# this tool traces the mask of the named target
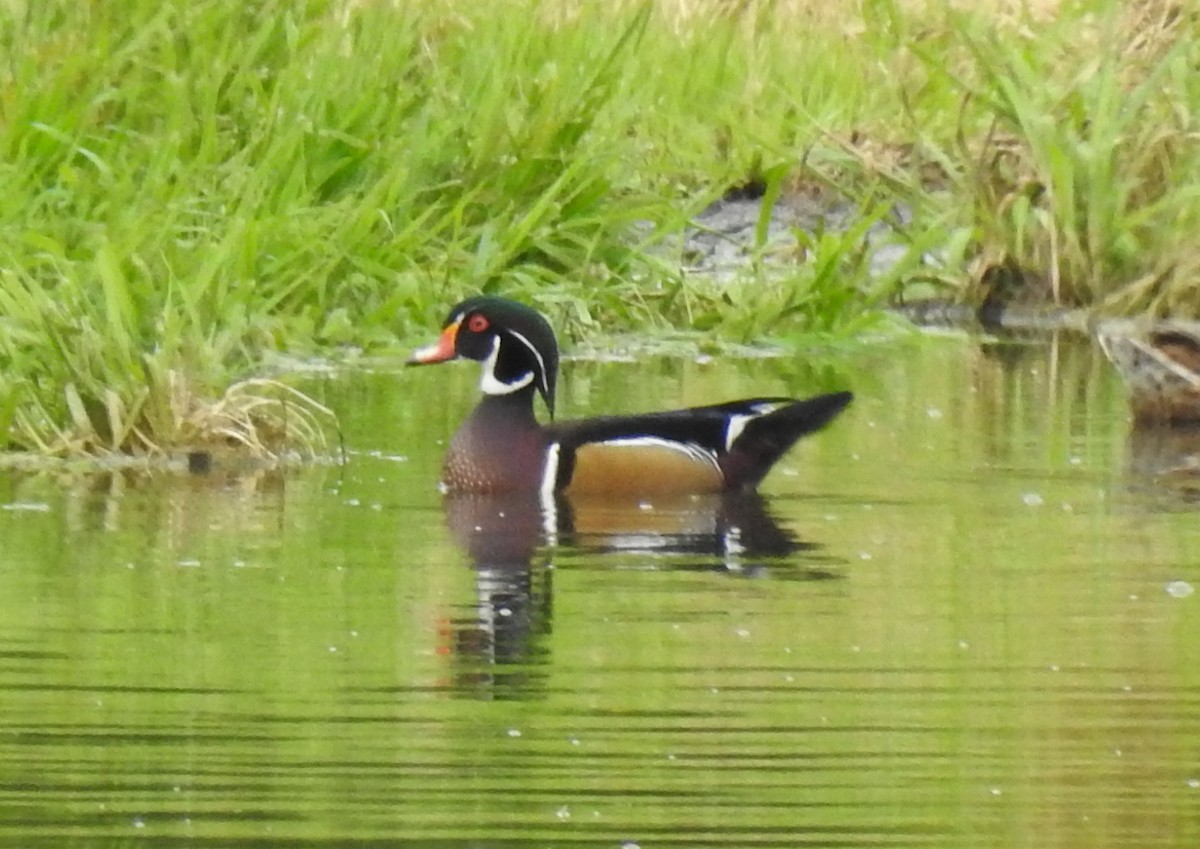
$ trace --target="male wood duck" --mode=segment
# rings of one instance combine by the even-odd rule
[[[454,436],[444,462],[442,485],[447,492],[528,492],[547,497],[560,493],[575,495],[649,495],[702,493],[754,489],[772,466],[801,436],[821,429],[853,400],[850,392],[831,393],[804,400],[768,397],[648,414],[607,416],[541,425],[534,415],[535,395],[541,395],[553,419],[559,353],[553,329],[537,311],[521,303],[482,295],[464,301],[451,309],[438,342],[413,352],[409,365],[440,363],[460,357],[482,362],[482,399]]]

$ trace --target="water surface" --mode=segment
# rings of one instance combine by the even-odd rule
[[[565,415],[649,409],[760,394],[805,394],[850,386],[859,399],[837,423],[790,454],[763,487],[763,498],[560,505],[548,540],[545,518],[530,504],[442,498],[434,487],[445,440],[476,398],[474,366],[404,370],[399,362],[376,362],[315,388],[344,418],[347,466],[237,478],[65,480],[9,473],[0,479],[0,844],[7,846],[124,846],[705,847],[709,846],[1190,847],[1200,844],[1200,674],[1198,478],[1172,470],[1186,460],[1191,435],[1130,433],[1121,386],[1093,348],[1064,341],[1010,344],[947,337],[808,359],[568,363],[560,398]]]

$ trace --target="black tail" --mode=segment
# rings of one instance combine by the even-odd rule
[[[729,488],[751,489],[758,485],[777,461],[803,436],[821,429],[842,411],[854,398],[851,392],[837,392],[795,402],[749,421],[721,460],[722,471]]]

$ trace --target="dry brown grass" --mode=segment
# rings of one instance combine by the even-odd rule
[[[233,453],[258,461],[275,462],[285,458],[312,459],[329,453],[329,437],[339,429],[334,412],[300,391],[277,380],[257,378],[235,382],[217,399],[197,391],[178,371],[168,373],[165,410],[147,409],[148,391],[130,405],[113,392],[105,392],[103,405],[88,404],[73,383],[66,386],[65,395],[70,417],[69,426],[48,429],[45,422],[28,418],[36,411],[22,411],[13,423],[38,449],[38,453],[46,457],[118,456],[167,458],[197,452],[222,455]]]

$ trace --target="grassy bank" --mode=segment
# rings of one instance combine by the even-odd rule
[[[631,328],[701,327],[736,340],[859,329],[891,298],[936,293],[979,299],[971,283],[1000,268],[1006,294],[1116,310],[1195,311],[1197,195],[1197,23],[1189,8],[1093,1],[1033,23],[1018,16],[929,10],[881,0],[833,15],[805,3],[689,4],[681,8],[562,2],[259,2],[131,0],[125,4],[5,1],[0,8],[0,419],[13,447],[55,452],[149,449],[230,439],[231,423],[210,413],[229,385],[257,371],[268,352],[390,345],[435,325],[449,302],[480,288],[533,300],[572,334]],[[847,230],[802,234],[791,255],[764,257],[737,280],[683,277],[677,236],[693,212],[747,180],[769,200],[782,193],[852,196],[862,217]],[[864,232],[901,202],[912,211],[892,237],[911,250],[890,272],[872,276]],[[272,410],[286,433],[285,398],[264,385],[242,386],[233,420]]]

